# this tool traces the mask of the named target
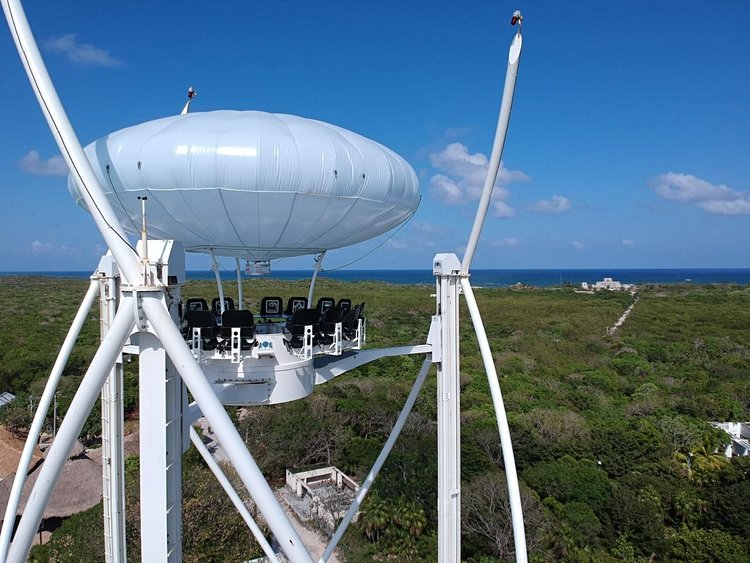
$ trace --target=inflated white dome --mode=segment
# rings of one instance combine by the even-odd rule
[[[407,162],[388,148],[357,134],[329,124],[296,116],[252,111],[217,111],[168,117],[117,131],[85,147],[86,154],[125,230],[139,233],[141,210],[138,196],[148,196],[147,217],[149,237],[180,240],[188,251],[205,252],[212,248],[218,255],[263,259],[308,254],[355,244],[381,234],[401,224],[415,212],[420,199],[416,174]],[[78,204],[85,207],[76,182],[69,176],[69,189]]]

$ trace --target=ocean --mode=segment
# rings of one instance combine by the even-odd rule
[[[580,285],[582,281],[592,283],[608,277],[620,282],[639,285],[646,284],[666,284],[689,283],[698,285],[707,284],[727,284],[750,285],[750,268],[734,269],[614,269],[484,269],[472,270],[471,277],[473,287],[508,287],[518,284],[541,287],[559,286],[565,284]],[[344,269],[321,272],[320,277],[344,281],[376,281],[399,285],[429,285],[434,283],[434,277],[430,270],[365,270]],[[0,276],[17,275],[88,278],[91,272],[77,271],[73,272],[2,272]],[[311,270],[275,270],[267,277],[284,280],[308,280],[311,276]],[[203,270],[199,271],[188,271],[188,279],[214,279],[213,271]],[[223,271],[222,278],[228,281],[235,279],[235,271]],[[244,276],[249,280],[255,276]]]

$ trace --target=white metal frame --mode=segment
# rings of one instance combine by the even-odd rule
[[[176,325],[169,293],[148,256],[148,244],[144,239],[140,253],[131,246],[85,156],[47,72],[19,0],[0,0],[18,51],[55,140],[110,251],[119,273],[119,306],[111,294],[114,280],[101,282],[107,287],[106,332],[44,462],[13,541],[9,545],[14,519],[6,517],[0,539],[0,559],[19,563],[25,560],[45,508],[69,452],[107,378],[112,382],[104,393],[108,406],[120,402],[117,360],[135,328],[140,355],[141,415],[141,454],[142,474],[141,485],[143,558],[150,561],[181,560],[181,527],[179,506],[181,493],[180,458],[186,437],[185,386],[195,396],[196,409],[205,416],[290,562],[308,562],[312,559],[279,504]],[[489,170],[463,262],[451,254],[438,254],[433,262],[437,291],[437,308],[426,345],[369,351],[352,350],[318,366],[315,383],[321,383],[367,361],[400,353],[424,353],[428,355],[392,432],[360,492],[320,562],[328,559],[396,440],[420,390],[432,362],[438,366],[438,560],[442,563],[460,561],[460,415],[458,305],[461,290],[465,295],[487,373],[497,418],[508,482],[517,561],[525,562],[527,558],[519,491],[507,420],[488,342],[468,277],[490,201],[506,137],[522,44],[520,28],[510,48],[505,86]],[[124,561],[124,540],[119,531],[122,521],[121,455],[110,447],[109,459],[118,466],[105,476],[111,487],[106,513],[110,526],[109,561]],[[55,365],[42,401],[46,407],[35,417],[31,435],[38,434],[65,361],[98,287],[93,282]],[[107,409],[106,419],[110,441],[122,441],[121,412]],[[25,479],[16,477],[7,509],[14,515]],[[36,438],[29,437],[19,469],[26,467]],[[210,251],[224,311],[223,290],[216,256]],[[324,252],[318,258],[308,297],[309,306],[323,258]],[[306,329],[304,355],[312,359],[312,333]],[[365,341],[365,324],[359,321],[355,349]],[[219,478],[228,492],[233,488]]]
[[[6,560],[20,500],[32,457],[44,424],[45,418],[56,391],[65,366],[82,327],[93,304],[99,293],[99,285],[96,278],[92,277],[88,290],[72,322],[49,377],[33,419],[14,479],[4,517],[4,522],[0,536],[0,563]]]

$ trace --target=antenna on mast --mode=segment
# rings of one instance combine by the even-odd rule
[[[148,285],[149,261],[148,254],[147,233],[146,210],[146,206],[147,196],[138,196],[137,198],[141,203],[142,220],[141,233],[141,260],[143,268],[144,283]]]
[[[193,98],[197,96],[197,92],[191,85],[188,89],[187,94],[188,99],[181,113],[181,115],[185,115],[189,112],[190,104],[193,99]]]

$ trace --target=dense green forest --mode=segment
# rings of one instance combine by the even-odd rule
[[[722,451],[729,438],[707,421],[750,420],[750,287],[677,285],[640,287],[633,313],[613,335],[607,331],[633,301],[633,295],[618,292],[578,293],[571,288],[477,289],[476,294],[489,336],[508,413],[522,489],[528,545],[532,561],[748,561],[750,458],[724,458]],[[281,485],[285,468],[330,462],[358,479],[365,476],[386,439],[419,369],[420,357],[398,357],[372,363],[321,386],[304,401],[230,412],[269,481]],[[346,534],[341,548],[348,560],[436,560],[436,385],[433,371],[357,522]],[[514,554],[502,461],[488,385],[466,311],[462,308],[461,355],[463,559],[470,561],[510,560]],[[0,390],[18,394],[15,405],[0,409],[0,420],[20,435],[28,423],[28,404],[38,397],[87,282],[78,280],[0,277]],[[192,451],[184,456],[185,561],[240,561],[260,551],[198,456]],[[320,279],[317,293],[367,302],[368,347],[424,343],[435,306],[432,287],[395,286],[376,282],[346,283]],[[76,561],[101,559],[100,507],[66,520],[49,544],[32,551],[38,561]],[[59,397],[63,413],[99,340],[95,311],[69,364]],[[245,283],[246,306],[257,311],[261,296],[306,294],[305,282],[254,280]],[[128,459],[129,556],[138,557],[137,458]],[[127,365],[126,407],[134,415],[137,396],[137,360]],[[216,290],[209,282],[189,282],[182,295],[212,297]],[[94,412],[81,437],[95,445],[99,423]],[[236,286],[226,283],[228,294],[236,293]]]

